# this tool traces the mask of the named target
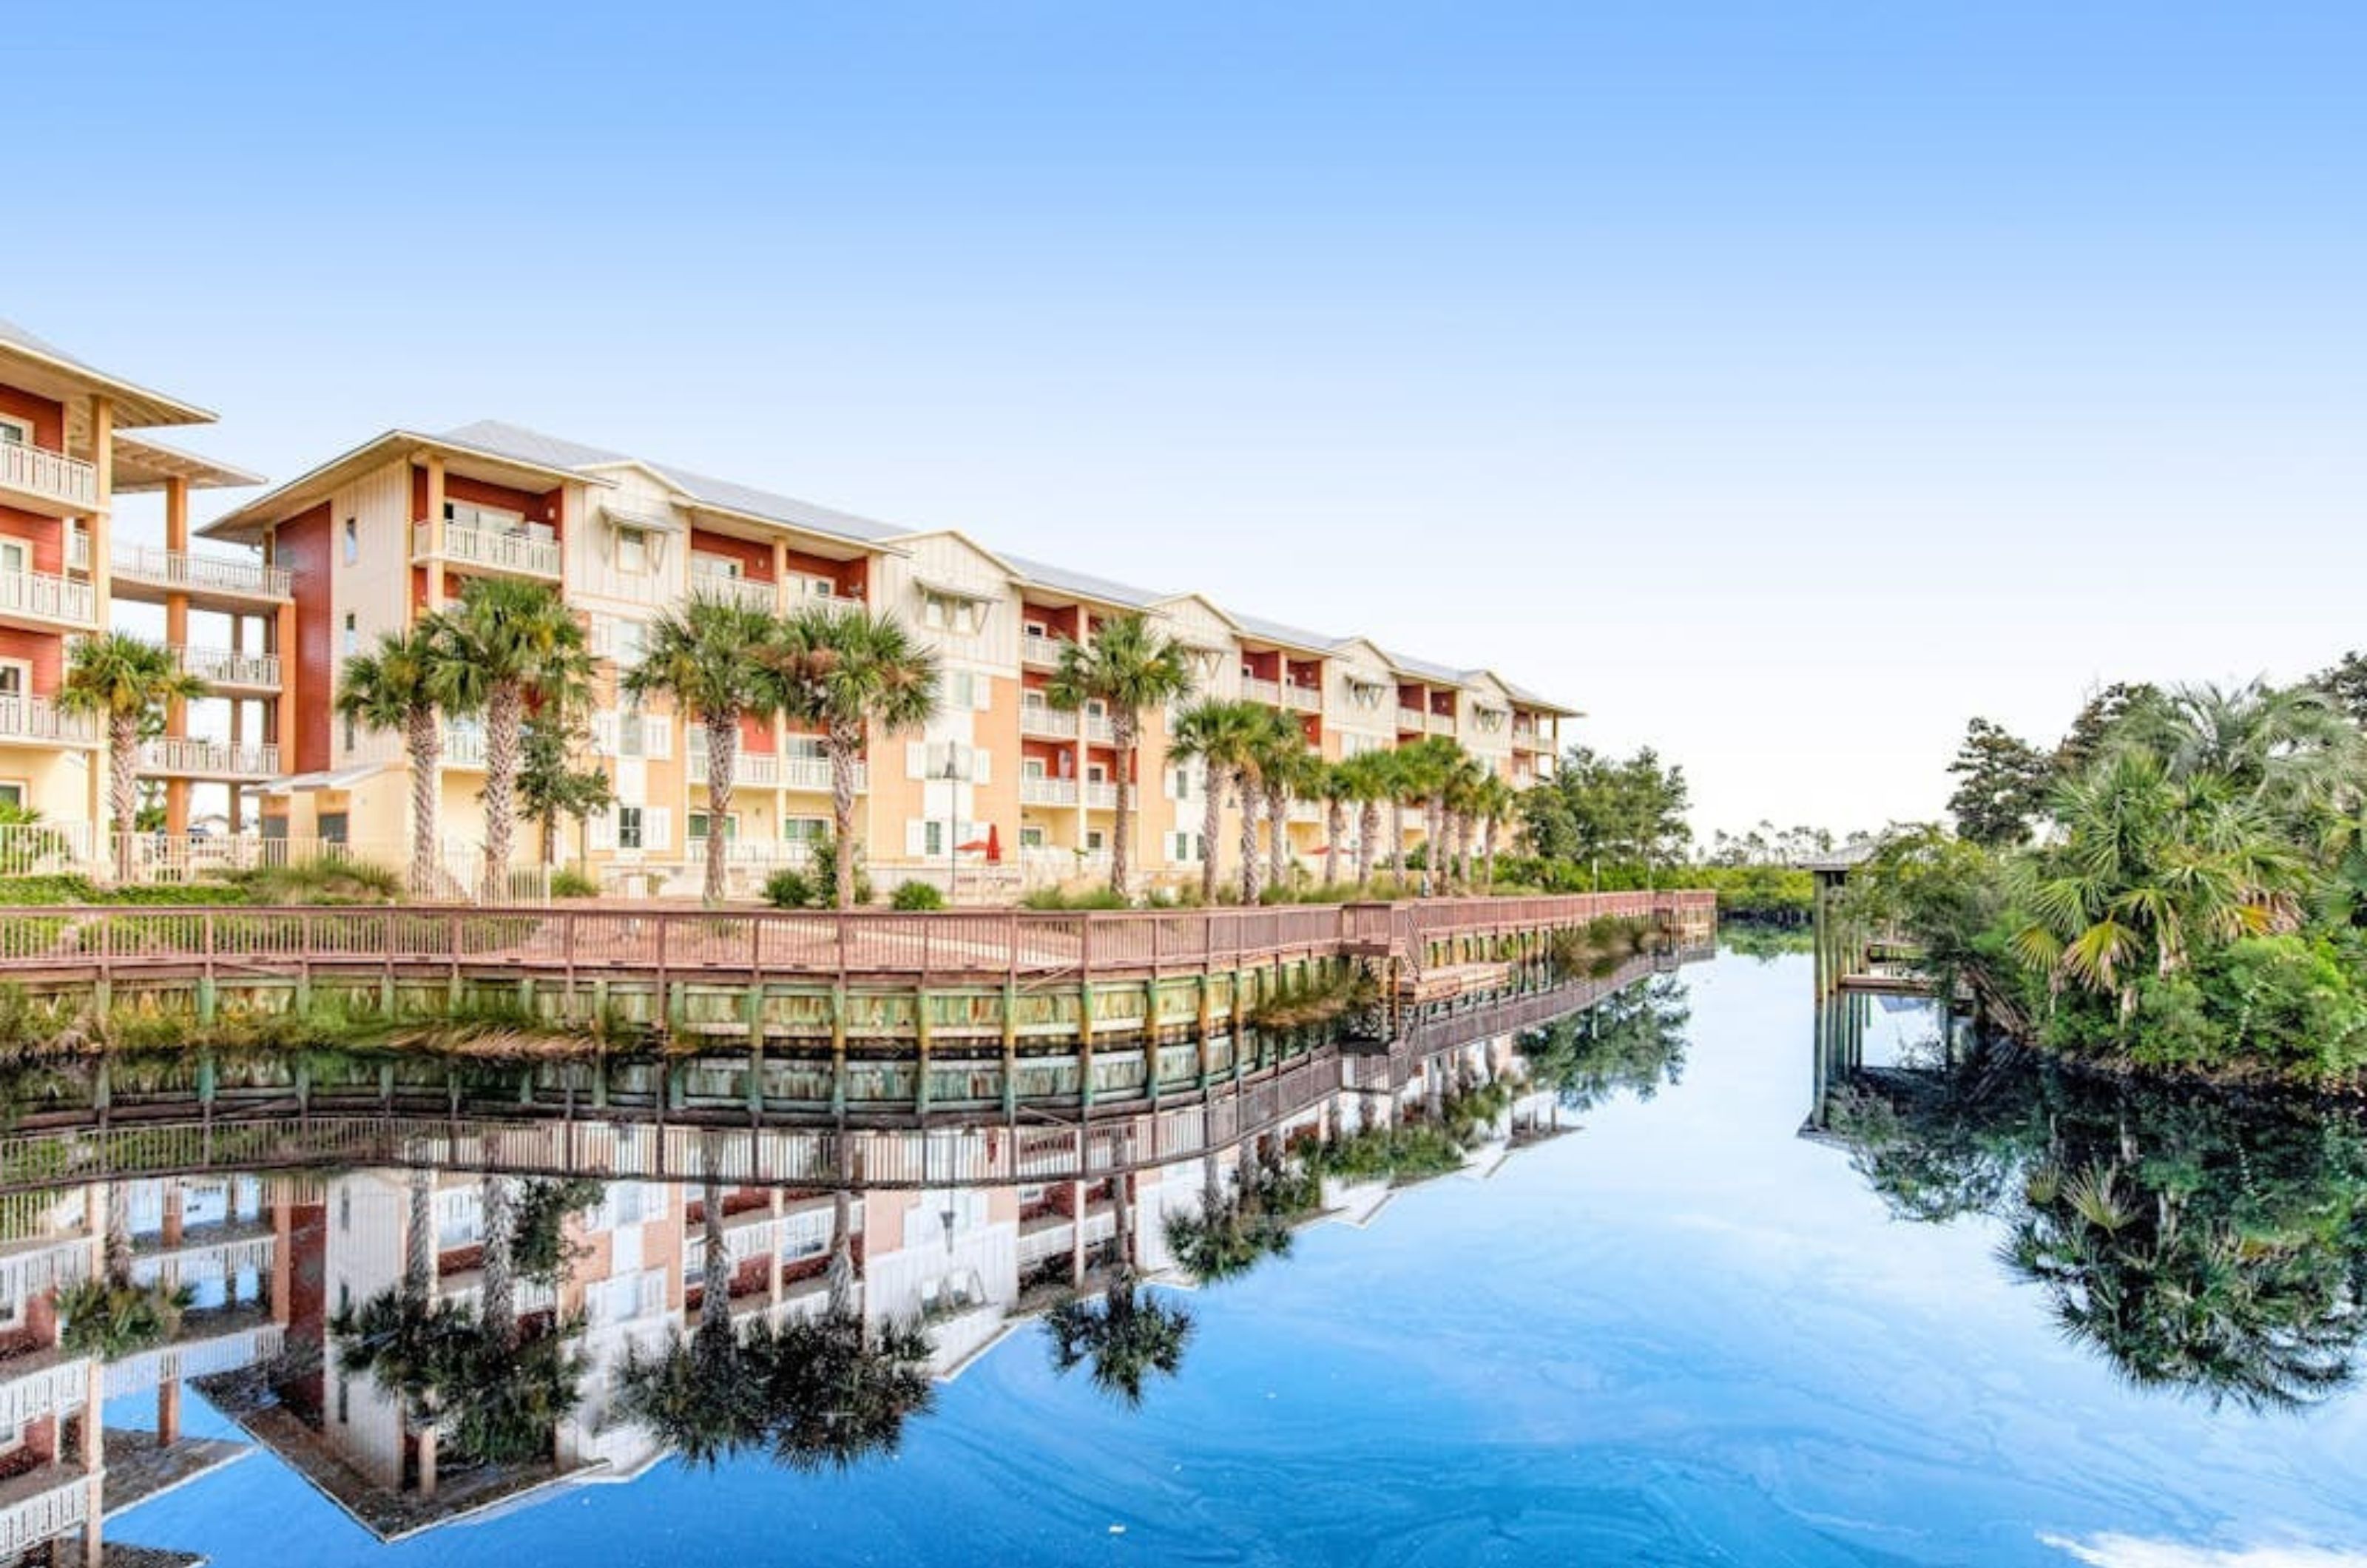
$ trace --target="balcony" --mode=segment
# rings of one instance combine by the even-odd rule
[[[486,735],[481,724],[447,722],[442,738],[442,765],[448,767],[482,771],[486,761]]]
[[[734,787],[776,787],[781,784],[783,760],[777,753],[742,751],[734,759]],[[702,733],[694,732],[688,750],[687,777],[690,784],[703,786],[708,783],[709,774],[708,755]],[[827,788],[827,765],[823,763],[824,778]]]
[[[43,1545],[86,1526],[93,1486],[91,1474],[74,1463],[51,1462],[0,1483],[0,1557],[12,1562]],[[109,1546],[110,1556],[122,1549]]]
[[[37,1420],[84,1405],[86,1401],[92,1360],[88,1356],[69,1356],[57,1349],[35,1351],[0,1363],[0,1424],[17,1431]]]
[[[1327,821],[1328,807],[1325,801],[1307,799],[1293,799],[1286,805],[1286,819],[1289,823],[1321,825]]]
[[[283,601],[292,596],[292,571],[255,560],[200,555],[142,546],[115,552],[112,561],[113,579],[119,587],[125,585],[188,593],[192,598]]]
[[[1070,779],[1040,778],[1023,778],[1020,783],[1020,795],[1022,806],[1074,807],[1079,802],[1079,786],[1076,781]]]
[[[1082,716],[1082,733],[1086,740],[1105,743],[1114,742],[1114,728],[1111,719],[1105,715],[1088,713]]]
[[[1112,783],[1097,783],[1088,782],[1082,787],[1082,802],[1090,809],[1115,810],[1117,805],[1117,785]]]
[[[1024,668],[1049,671],[1059,669],[1060,658],[1060,646],[1066,639],[1047,635],[1022,634],[1020,659]]]
[[[1276,706],[1283,705],[1282,687],[1278,682],[1251,676],[1245,673],[1241,680],[1241,694],[1244,699]]]
[[[1457,718],[1453,713],[1433,713],[1426,715],[1426,728],[1429,733],[1452,737],[1457,731]]]
[[[825,794],[832,792],[832,766],[827,757],[793,755],[782,758],[779,784],[786,789]],[[858,761],[853,766],[853,787],[856,794],[866,793],[868,786],[867,764]]]
[[[561,574],[561,546],[545,526],[535,525],[520,529],[488,529],[447,523],[443,529],[442,560],[482,572],[556,581]],[[432,525],[423,522],[413,525],[413,558],[432,558],[435,554]]]
[[[48,744],[82,745],[96,743],[99,739],[98,722],[94,716],[62,712],[50,700],[42,697],[0,696],[0,742],[31,741]]]
[[[1421,732],[1425,729],[1428,717],[1426,710],[1400,705],[1398,710],[1398,727],[1400,731]]]
[[[280,773],[279,748],[274,744],[236,744],[210,739],[169,737],[142,742],[140,752],[140,770],[149,774],[221,779],[268,779]]]
[[[0,623],[50,630],[61,626],[86,628],[96,625],[96,600],[91,584],[53,575],[35,572],[0,572]]]
[[[1283,705],[1304,712],[1319,713],[1323,705],[1322,693],[1319,687],[1286,684],[1282,687]]]
[[[51,516],[85,515],[96,510],[98,491],[96,470],[91,463],[28,444],[0,443],[0,498],[14,507]]]
[[[767,613],[774,612],[778,606],[777,585],[771,581],[694,570],[689,578],[687,591],[689,596],[722,601]]]
[[[206,682],[211,687],[277,691],[281,685],[280,660],[274,655],[248,654],[227,649],[176,647],[170,649],[179,669]]]
[[[1022,708],[1020,727],[1023,736],[1056,739],[1074,739],[1079,732],[1079,714],[1065,712],[1036,704],[1025,704]]]

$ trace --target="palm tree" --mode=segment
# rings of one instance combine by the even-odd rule
[[[1136,757],[1143,711],[1186,698],[1193,687],[1190,658],[1183,645],[1158,630],[1143,614],[1122,614],[1102,621],[1089,641],[1062,640],[1058,666],[1045,686],[1046,701],[1056,709],[1073,712],[1096,700],[1108,711],[1116,767],[1116,808],[1109,886],[1122,899],[1130,896],[1128,878],[1134,811]]]
[[[721,1187],[709,1164],[702,1184],[702,1284],[699,1317],[687,1344],[674,1338],[653,1356],[629,1347],[618,1378],[614,1416],[642,1428],[675,1450],[689,1467],[705,1469],[761,1441],[767,1423],[764,1390],[769,1343],[736,1334],[730,1316],[730,1265],[722,1213]]]
[[[439,770],[442,750],[441,706],[454,691],[455,659],[441,622],[430,619],[402,632],[381,634],[373,649],[346,659],[334,701],[335,713],[347,722],[401,736],[410,773],[412,844],[409,880],[413,896],[426,897],[435,887],[439,854]]]
[[[1484,891],[1492,892],[1495,885],[1499,835],[1507,818],[1516,813],[1519,807],[1519,793],[1509,782],[1491,773],[1478,792],[1475,804],[1482,823],[1481,844]]]
[[[1308,768],[1313,758],[1299,723],[1286,712],[1261,707],[1263,726],[1255,749],[1258,773],[1264,798],[1268,837],[1268,880],[1271,886],[1283,887],[1289,879],[1290,852],[1287,834],[1287,805],[1308,777]]]
[[[95,716],[105,725],[109,765],[109,813],[116,841],[116,873],[119,880],[130,881],[134,869],[134,839],[139,807],[138,771],[140,741],[156,731],[168,704],[202,698],[210,689],[204,681],[182,670],[169,650],[121,631],[79,637],[74,644],[55,704],[61,711]]]
[[[708,829],[706,837],[704,897],[711,905],[725,897],[727,840],[723,826],[732,816],[737,756],[743,717],[769,717],[783,707],[782,680],[775,656],[780,637],[780,622],[769,613],[733,600],[695,595],[678,611],[664,612],[648,626],[642,660],[622,677],[622,688],[638,700],[665,694],[685,713],[696,715],[704,728],[707,755]]]
[[[1449,891],[1468,892],[1471,884],[1470,853],[1481,792],[1494,776],[1491,768],[1467,751],[1456,754],[1448,769],[1440,793],[1447,837],[1451,841]]]
[[[1313,780],[1310,793],[1326,803],[1324,880],[1327,884],[1342,881],[1349,804],[1356,797],[1353,773],[1345,760],[1320,763]]]
[[[1380,845],[1382,803],[1391,798],[1394,791],[1389,775],[1394,753],[1375,750],[1342,760],[1339,769],[1347,787],[1349,797],[1358,806],[1358,838],[1356,854],[1356,881],[1359,888],[1368,888]]]
[[[1432,736],[1398,750],[1399,800],[1407,804],[1419,804],[1424,808],[1424,852],[1428,883],[1435,889],[1443,880],[1442,861],[1444,854],[1444,790],[1460,748],[1444,737]],[[1403,870],[1402,837],[1399,840],[1399,871]]]
[[[1064,1373],[1089,1360],[1093,1383],[1130,1408],[1141,1404],[1146,1381],[1154,1373],[1172,1376],[1178,1371],[1195,1325],[1190,1314],[1141,1290],[1128,1272],[1113,1279],[1099,1300],[1070,1299],[1053,1307],[1045,1316],[1055,1370]]]
[[[1179,761],[1199,761],[1205,773],[1202,887],[1204,902],[1215,903],[1219,877],[1219,842],[1223,797],[1229,783],[1237,784],[1249,763],[1263,710],[1256,704],[1209,697],[1194,702],[1178,714],[1169,742],[1169,755]]]
[[[783,627],[770,658],[783,683],[782,699],[790,716],[819,729],[832,770],[837,908],[851,908],[855,899],[855,771],[870,730],[889,737],[922,729],[937,711],[941,676],[937,655],[919,643],[902,623],[857,606],[838,610],[814,604],[796,613]]]
[[[63,1324],[60,1343],[70,1353],[90,1353],[110,1362],[168,1342],[178,1331],[183,1315],[195,1300],[195,1287],[160,1282],[142,1287],[134,1280],[130,1224],[128,1183],[119,1180],[108,1183],[100,1275],[71,1284],[58,1292],[54,1305]]]
[[[591,659],[583,629],[556,591],[545,585],[504,579],[473,579],[465,583],[459,602],[441,614],[455,661],[447,711],[483,716],[487,776],[482,795],[485,826],[482,874],[489,889],[499,889],[508,870],[516,810],[515,788],[520,759],[521,730],[529,704],[573,700],[573,690],[589,681]]]

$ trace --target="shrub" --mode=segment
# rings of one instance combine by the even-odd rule
[[[568,866],[554,870],[549,880],[549,893],[553,898],[579,898],[598,897],[602,890],[597,879],[578,868]]]
[[[367,862],[324,857],[281,865],[253,868],[226,874],[225,882],[251,902],[267,905],[344,905],[391,903],[404,896],[405,883],[402,872]]]
[[[87,878],[76,874],[0,878],[0,905],[21,906],[45,906],[92,903],[99,901],[99,891]]]
[[[771,874],[764,886],[764,897],[773,907],[786,908],[830,908],[836,905],[836,866],[834,840],[826,833],[813,840],[806,864],[801,867],[784,867]],[[871,903],[875,889],[858,847],[855,860],[855,880],[854,902],[858,906]]]
[[[813,882],[803,870],[793,867],[783,867],[772,873],[764,884],[763,897],[767,904],[779,908],[798,908],[814,907],[816,901]]]
[[[946,903],[944,893],[933,884],[920,881],[905,881],[895,888],[890,900],[892,908],[906,911],[927,911],[942,909]]]
[[[1084,911],[1125,909],[1130,906],[1107,886],[1102,886],[1074,894],[1066,893],[1056,887],[1039,888],[1023,896],[1020,904],[1023,908],[1043,911]]]

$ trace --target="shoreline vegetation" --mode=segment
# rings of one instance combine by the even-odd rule
[[[2112,1075],[2303,1090],[2355,1100],[2367,1087],[2367,660],[2356,654],[2296,686],[2114,685],[2094,694],[2054,749],[2034,747],[1985,719],[1973,719],[1954,763],[1954,831],[1931,824],[1893,829],[1850,878],[1840,908],[1863,931],[1892,935],[1919,950],[1918,966],[1944,995],[1969,995],[1987,1021],[2015,1041],[2065,1061]]]

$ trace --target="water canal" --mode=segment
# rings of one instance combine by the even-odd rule
[[[2367,1404],[2350,1391],[2367,1267],[2367,1133],[2350,1120],[2081,1086],[2017,1065],[1945,1056],[1918,1004],[1865,1004],[1840,1031],[1814,1022],[1808,957],[1725,955],[1637,969],[1586,1012],[1542,1031],[1478,1039],[1223,1122],[1093,1137],[1038,1123],[943,1140],[764,1145],[755,1128],[626,1124],[598,1151],[668,1148],[666,1174],[557,1192],[571,1145],[510,1145],[517,1196],[573,1202],[557,1287],[518,1286],[525,1323],[581,1314],[585,1399],[536,1464],[473,1465],[447,1435],[430,1499],[400,1409],[304,1344],[338,1308],[399,1288],[409,1228],[434,1227],[439,1293],[481,1305],[486,1212],[468,1156],[492,1146],[468,1105],[307,1171],[283,1141],[251,1171],[226,1137],[202,1170],[11,1198],[14,1368],[50,1371],[51,1411],[24,1378],[0,1390],[25,1405],[1,1499],[21,1546],[39,1496],[66,1496],[89,1436],[33,1294],[45,1269],[104,1269],[108,1220],[130,1231],[135,1280],[182,1280],[194,1292],[171,1345],[91,1365],[105,1397],[105,1536],[219,1563],[820,1562],[2112,1564],[2367,1562]],[[896,1416],[848,1371],[748,1450],[694,1469],[624,1416],[617,1372],[629,1347],[673,1340],[719,1277],[735,1321],[811,1322],[836,1303],[877,1321],[925,1315],[925,1407]],[[1205,1240],[1168,1227],[1210,1191],[1264,1190],[1282,1149],[1477,1097],[1464,1171],[1396,1185],[1342,1155],[1283,1257],[1233,1247],[1231,1278],[1191,1283]],[[1157,1332],[1126,1346],[1088,1320],[1065,1371],[1042,1309],[1107,1282],[1127,1246]],[[849,1190],[759,1165],[792,1157],[874,1174]],[[708,1204],[728,1235],[726,1273],[703,1269]],[[69,1500],[42,1516],[61,1540],[83,1539]],[[446,1165],[425,1178],[380,1161],[407,1151]]]

